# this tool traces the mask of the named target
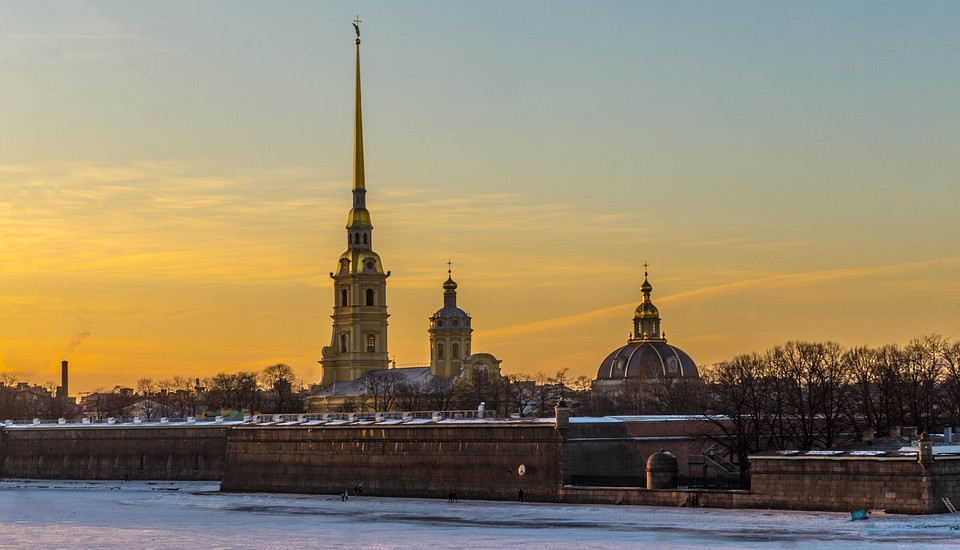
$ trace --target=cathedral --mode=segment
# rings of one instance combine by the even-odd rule
[[[356,23],[356,68],[352,205],[347,218],[347,247],[337,260],[336,271],[330,273],[334,288],[333,324],[330,344],[322,348],[322,380],[307,400],[310,410],[325,410],[363,401],[372,386],[389,376],[390,381],[423,391],[441,382],[454,381],[467,373],[500,376],[500,360],[488,353],[471,352],[472,318],[457,303],[457,284],[452,278],[452,271],[448,269],[448,276],[443,285],[442,307],[429,317],[430,365],[396,368],[390,361],[388,351],[387,281],[391,271],[385,271],[380,256],[373,250],[373,227],[370,213],[366,206],[361,100],[360,39],[359,28]]]
[[[645,270],[644,280],[641,286],[641,303],[636,308],[633,319],[633,330],[626,344],[611,352],[601,363],[594,384],[594,389],[618,391],[628,380],[654,380],[699,379],[699,374],[696,364],[683,350],[667,343],[666,336],[661,329],[661,320],[658,308],[651,301],[652,288]]]

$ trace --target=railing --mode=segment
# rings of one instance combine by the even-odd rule
[[[463,420],[482,419],[489,420],[498,418],[496,411],[460,410],[450,411],[422,411],[400,412],[353,412],[323,413],[279,414],[254,414],[250,421],[257,424],[270,423],[284,423],[329,422],[341,421],[350,422],[381,422],[391,420],[406,422],[414,420],[427,420],[438,421],[450,419],[455,420]]]
[[[715,444],[700,455],[690,455],[688,460],[689,464],[703,465],[709,468],[722,477],[739,477],[740,473],[739,467],[726,459],[724,455],[729,453],[729,449]]]
[[[244,416],[242,421],[259,424],[272,423],[324,423],[337,421],[356,422],[382,422],[392,420],[403,422],[418,420],[440,421],[449,419],[456,420],[474,420],[478,419],[491,420],[499,418],[495,411],[461,410],[445,411],[379,412],[262,414]],[[213,417],[200,416],[196,417],[147,419],[139,417],[127,418],[106,418],[97,420],[86,417],[77,420],[57,419],[5,420],[3,426],[84,425],[124,425],[155,424],[219,424],[224,422],[224,418],[220,416]]]

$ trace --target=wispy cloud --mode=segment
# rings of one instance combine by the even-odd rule
[[[834,269],[788,274],[782,274],[751,278],[699,288],[692,290],[658,297],[655,302],[661,305],[689,302],[708,297],[736,293],[746,293],[762,289],[787,290],[840,281],[868,280],[912,274],[939,268],[960,269],[960,255],[936,259],[887,265]],[[634,301],[566,316],[534,322],[511,325],[483,331],[484,338],[497,339],[553,331],[564,328],[590,325],[599,321],[619,317],[636,305]]]

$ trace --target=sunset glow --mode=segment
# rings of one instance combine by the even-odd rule
[[[388,281],[389,355],[401,366],[428,363],[427,317],[441,306],[448,259],[457,282],[459,305],[473,316],[473,350],[496,354],[506,374],[562,370],[592,378],[605,354],[626,342],[646,260],[667,337],[702,366],[792,340],[832,340],[846,346],[901,343],[932,331],[960,339],[960,69],[959,5],[948,2],[907,3],[401,2],[37,2],[0,2],[0,369],[37,384],[60,379],[60,360],[71,361],[71,394],[178,375],[194,378],[287,362],[307,384],[319,382],[321,348],[330,343],[333,269],[344,247],[344,226],[351,199],[354,46],[351,22],[358,10],[364,23],[363,91],[367,202]]]

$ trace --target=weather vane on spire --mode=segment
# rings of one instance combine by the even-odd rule
[[[357,38],[356,39],[356,43],[359,44],[360,40],[360,30],[359,23],[361,23],[360,19],[359,21],[359,16],[357,16],[355,20],[353,22],[353,26],[354,26]]]

